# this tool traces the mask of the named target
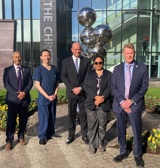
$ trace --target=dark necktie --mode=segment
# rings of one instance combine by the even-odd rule
[[[21,71],[21,67],[17,67],[18,69],[17,74],[18,86],[18,90],[21,91],[22,91],[22,85],[23,83]]]
[[[78,59],[76,57],[75,64],[75,65],[77,73],[78,73]]]
[[[125,99],[128,99],[129,97],[129,93],[131,82],[131,74],[130,69],[131,65],[128,65],[126,71],[125,84]]]

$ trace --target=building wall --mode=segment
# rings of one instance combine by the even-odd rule
[[[12,19],[12,21],[7,20],[3,21],[5,20],[0,20],[0,88],[3,88],[3,76],[4,68],[11,65],[12,63],[12,56],[14,45],[14,33],[15,23]]]

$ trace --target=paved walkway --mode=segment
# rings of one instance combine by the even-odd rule
[[[129,155],[128,159],[124,160],[120,163],[113,162],[113,158],[119,153],[119,149],[113,148],[113,146],[117,144],[116,127],[116,119],[112,120],[108,125],[106,138],[109,141],[107,145],[105,153],[100,153],[98,150],[96,154],[90,154],[88,150],[88,145],[84,144],[84,143],[81,139],[80,128],[77,124],[77,129],[76,140],[72,143],[68,145],[65,144],[65,141],[68,135],[67,130],[67,105],[58,105],[57,108],[56,132],[62,136],[62,138],[58,140],[53,139],[48,141],[48,142],[45,146],[39,145],[39,141],[37,137],[37,127],[38,125],[37,112],[29,118],[28,123],[28,132],[26,138],[28,143],[25,147],[17,143],[17,138],[15,135],[15,140],[13,144],[13,150],[9,151],[4,150],[5,140],[5,133],[0,131],[0,168],[136,168],[132,151]],[[148,154],[144,154],[143,156],[145,163],[145,168],[160,168],[160,156]],[[132,135],[130,126],[127,131],[130,136]]]

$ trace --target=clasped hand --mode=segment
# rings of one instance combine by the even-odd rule
[[[51,95],[47,97],[50,101],[54,101],[56,98],[57,97],[56,94],[52,94],[54,95]]]
[[[81,92],[81,88],[80,87],[76,87],[72,89],[72,92],[76,95],[77,95]]]
[[[121,103],[121,106],[125,112],[130,113],[131,111],[130,105],[131,106],[132,105],[132,101],[129,99],[126,100]]]
[[[25,92],[17,92],[18,94],[17,98],[21,100],[25,97]]]
[[[97,107],[98,106],[102,103],[104,102],[104,96],[100,96],[98,95],[96,96],[95,97],[94,103]]]

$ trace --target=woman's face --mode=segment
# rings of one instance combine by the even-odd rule
[[[99,57],[97,58],[96,58],[94,62],[94,66],[95,70],[99,70],[103,69],[103,60]]]

